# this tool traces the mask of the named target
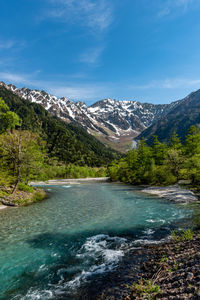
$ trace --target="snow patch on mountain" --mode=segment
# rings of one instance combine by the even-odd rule
[[[85,103],[80,101],[75,102],[66,97],[59,98],[44,91],[34,90],[25,87],[23,88],[18,88],[12,84],[7,85],[2,82],[0,84],[3,85],[14,93],[28,101],[40,104],[53,115],[59,117],[68,122],[74,122],[85,128],[90,133],[96,136],[102,136],[111,141],[117,141],[121,142],[120,138],[127,137],[131,140],[160,118],[168,113],[174,106],[178,104],[178,101],[170,104],[158,105],[147,103],[139,103],[141,102],[127,100],[123,101],[119,101],[112,99],[107,99],[101,100],[87,107]]]

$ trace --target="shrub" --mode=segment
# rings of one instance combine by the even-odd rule
[[[192,240],[193,236],[194,238],[194,232],[190,229],[186,229],[188,230],[182,230],[181,232],[173,231],[172,231],[171,235],[172,233],[172,237],[175,242],[179,242],[184,241]]]
[[[34,191],[33,187],[30,186],[23,183],[19,183],[18,185],[18,189],[22,191],[30,193],[34,192]]]
[[[45,192],[41,190],[41,191],[36,192],[33,197],[32,200],[32,202],[37,202],[41,201],[46,198],[46,196]]]
[[[127,287],[131,289],[134,294],[135,292],[138,296],[142,297],[142,296],[148,299],[154,299],[157,294],[161,292],[161,289],[159,285],[154,284],[152,280],[146,280],[142,279],[137,283],[133,283],[131,286],[127,285]]]

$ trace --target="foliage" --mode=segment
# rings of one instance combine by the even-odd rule
[[[45,192],[41,190],[42,191],[39,191],[35,192],[33,196],[32,197],[31,202],[37,202],[41,201],[46,198],[46,196]]]
[[[154,284],[152,280],[148,280],[141,279],[138,283],[134,283],[130,286],[128,285],[127,287],[131,289],[132,292],[138,296],[142,297],[146,297],[148,299],[155,299],[156,295],[161,292],[161,289],[159,285],[155,284]]]
[[[43,180],[43,181],[54,178],[60,178],[64,179],[71,178],[76,178],[97,177],[106,177],[107,173],[105,168],[95,168],[84,166],[79,166],[71,164],[65,165],[67,164],[59,164],[56,160],[48,162],[48,164],[44,164],[42,168],[41,167],[40,172],[37,177],[37,180]]]
[[[1,159],[0,161],[2,170],[7,171],[15,180],[18,184],[20,181],[28,183],[26,182],[37,177],[44,162],[45,157],[44,150],[44,144],[37,134],[27,131],[16,130],[12,133],[5,133],[0,136],[0,155]]]
[[[113,181],[117,181],[117,180],[133,184],[167,185],[176,183],[179,179],[188,180],[194,185],[200,185],[200,130],[193,125],[188,132],[184,143],[183,145],[175,132],[173,134],[169,145],[160,143],[156,136],[152,146],[148,146],[143,139],[139,142],[138,148],[128,152],[126,156],[119,160],[116,160],[111,163],[108,168],[108,174]]]
[[[18,115],[15,113],[11,111],[9,111],[9,107],[8,106],[0,96],[0,132],[2,133],[10,129],[11,130],[13,130],[16,126],[20,126],[21,122],[21,121]]]
[[[179,232],[177,231],[172,231],[171,235],[172,235],[173,240],[176,242],[187,241],[192,240],[194,236],[194,232],[190,229],[186,229],[188,230],[183,230]]]
[[[42,190],[34,190],[33,188],[33,192],[25,192],[24,190],[22,195],[20,191],[19,191],[13,196],[10,199],[13,203],[21,206],[25,206],[30,204],[38,202],[46,198],[46,193]]]
[[[26,184],[21,182],[21,183],[18,184],[18,188],[19,190],[31,193],[34,191],[33,187],[30,186]]]

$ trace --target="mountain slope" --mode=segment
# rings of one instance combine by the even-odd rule
[[[119,154],[111,149],[107,148],[101,143],[83,129],[72,124],[68,124],[56,117],[52,117],[40,104],[30,102],[18,96],[1,84],[0,87],[0,95],[8,105],[10,109],[18,114],[23,121],[23,129],[27,129],[36,132],[46,141],[48,153],[49,155],[67,163],[75,163],[81,165],[97,166],[104,165],[108,163],[119,156]]]
[[[151,144],[153,140],[153,135],[156,135],[161,142],[168,142],[171,136],[174,131],[179,135],[182,140],[184,140],[184,138],[187,133],[187,131],[191,125],[200,125],[200,90],[198,90],[190,94],[185,98],[179,101],[178,105],[177,105],[166,114],[166,116],[162,117],[148,128],[141,133],[137,138],[138,139],[145,138],[148,144]]]
[[[2,86],[28,101],[41,104],[51,114],[60,118],[66,122],[69,122],[78,124],[105,144],[106,144],[121,150],[125,150],[130,144],[133,138],[134,138],[153,123],[161,117],[166,115],[170,110],[178,104],[178,102],[174,102],[170,104],[158,105],[133,101],[118,101],[111,99],[105,99],[97,102],[89,107],[88,107],[82,102],[76,102],[76,103],[65,97],[61,98],[58,98],[43,91],[33,90],[26,88],[19,89],[13,85],[6,85],[5,83],[1,83]]]

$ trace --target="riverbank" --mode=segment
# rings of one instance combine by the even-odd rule
[[[189,189],[184,189],[177,184],[171,186],[161,187],[151,186],[141,190],[142,192],[163,198],[176,203],[190,203],[198,201],[198,197],[194,194],[194,192]]]
[[[69,179],[54,179],[54,180],[30,182],[30,185],[38,185],[36,186],[45,185],[59,185],[72,184],[89,183],[100,183],[107,182],[109,181],[109,177],[98,177],[96,178],[87,178]]]
[[[27,205],[40,201],[46,198],[47,195],[46,194],[42,189],[35,188],[30,192],[19,190],[17,190],[14,194],[3,192],[0,196],[0,209],[4,209],[7,207],[15,207]]]
[[[108,275],[93,287],[89,287],[89,298],[87,295],[88,291],[84,295],[84,291],[79,299],[92,300],[113,300],[154,299],[161,299],[165,300],[170,299],[191,299],[195,300],[200,298],[200,232],[196,231],[193,237],[183,240],[181,239],[176,241],[172,240],[167,242],[154,245],[147,245],[142,247],[142,248],[130,250],[114,272]]]
[[[0,204],[0,210],[5,209],[7,206]]]

